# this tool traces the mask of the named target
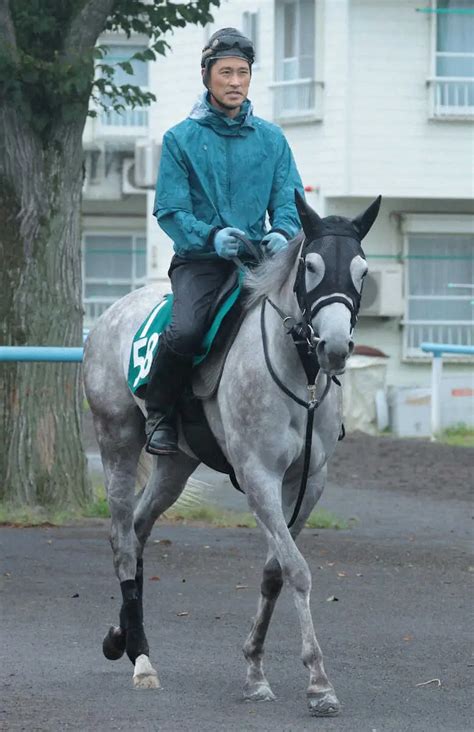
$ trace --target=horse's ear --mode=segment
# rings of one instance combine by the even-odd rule
[[[296,188],[295,190],[295,202],[297,210],[306,238],[310,239],[314,239],[321,226],[322,221],[318,214],[308,205],[304,198]]]
[[[351,221],[352,222],[360,234],[360,239],[363,239],[371,228],[379,212],[382,197],[379,195],[371,205],[361,214]]]

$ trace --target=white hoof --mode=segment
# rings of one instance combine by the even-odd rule
[[[157,672],[152,666],[147,655],[142,654],[136,658],[133,679],[133,684],[135,689],[156,689],[160,688],[160,684]]]

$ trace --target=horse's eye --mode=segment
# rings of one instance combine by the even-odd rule
[[[316,271],[315,267],[313,263],[307,261],[305,264],[307,271],[312,272],[310,273],[315,273]]]

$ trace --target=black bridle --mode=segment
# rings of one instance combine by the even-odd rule
[[[351,310],[351,326],[354,327],[360,302],[360,298],[353,303],[351,299],[338,295],[323,299],[322,304],[318,304],[315,296],[318,286],[308,293],[306,289],[305,274],[306,266],[305,257],[300,256],[293,289],[296,295],[302,316],[301,321],[296,321],[294,317],[287,315],[268,297],[263,298],[261,306],[261,333],[265,362],[271,377],[282,392],[307,410],[303,468],[299,491],[293,512],[287,527],[291,528],[297,519],[306,490],[310,464],[315,410],[321,405],[329,392],[332,380],[340,386],[339,379],[326,373],[326,382],[321,398],[317,398],[317,384],[320,371],[316,350],[319,339],[312,327],[311,320],[320,309],[331,302],[342,302]],[[266,302],[279,314],[286,333],[292,337],[307,378],[307,387],[310,397],[308,401],[303,400],[286,386],[275,371],[270,359],[265,321]],[[244,238],[238,237],[255,258],[256,248]],[[345,436],[343,426],[339,440]],[[304,241],[301,250],[305,249]],[[257,262],[263,258],[258,256]]]

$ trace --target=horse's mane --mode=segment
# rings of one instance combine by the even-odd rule
[[[280,290],[287,281],[289,273],[293,270],[304,236],[301,231],[295,238],[291,240],[286,248],[274,256],[266,258],[263,262],[247,272],[243,283],[244,293],[244,302],[246,309],[250,308],[264,297],[272,292]]]

